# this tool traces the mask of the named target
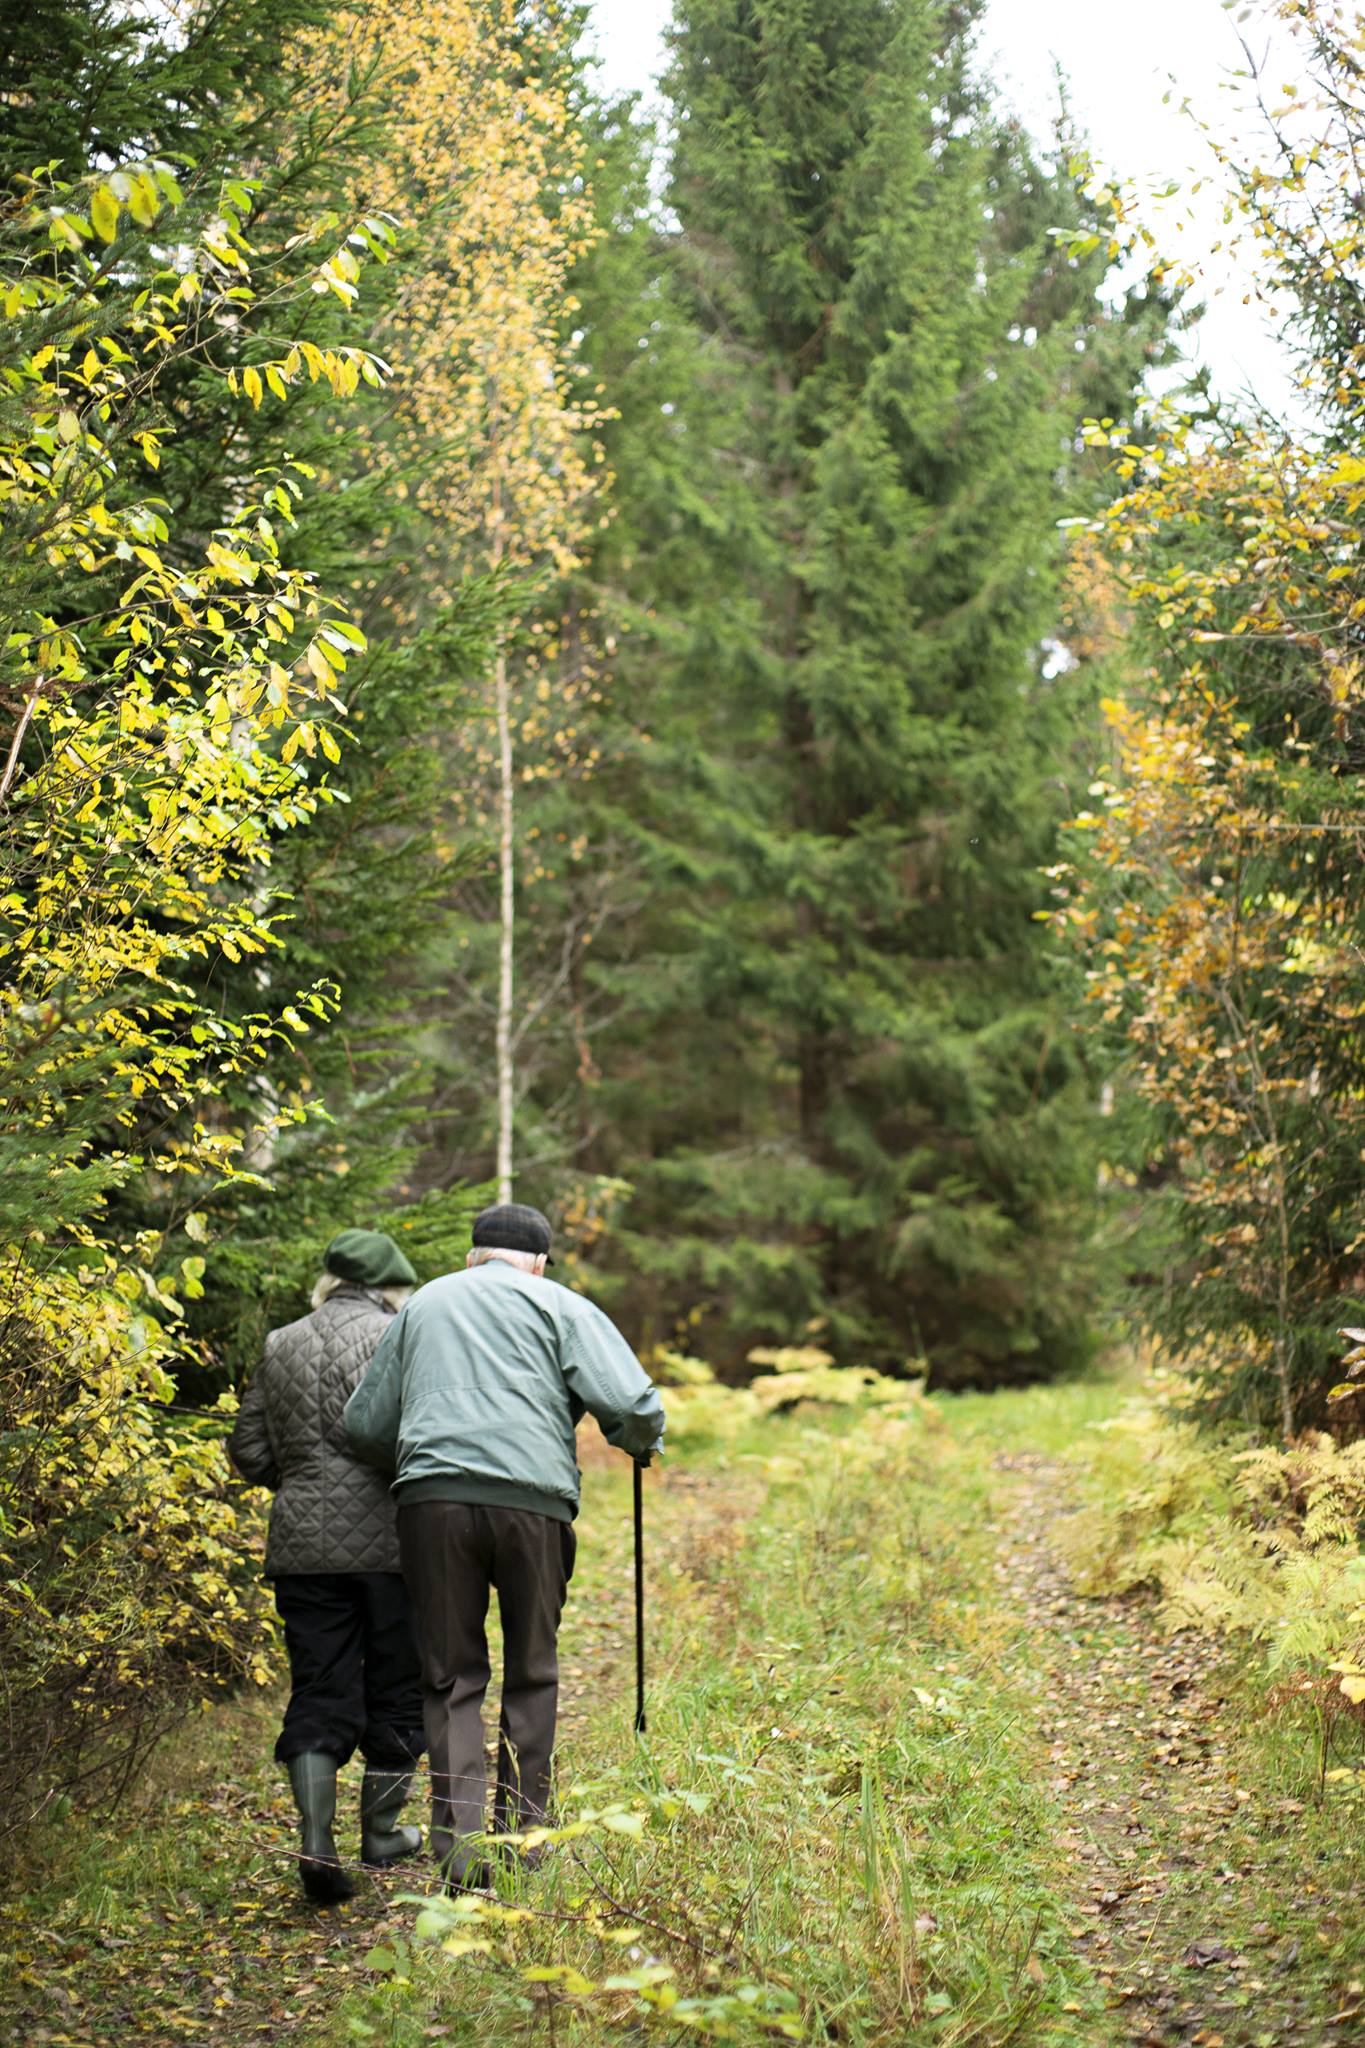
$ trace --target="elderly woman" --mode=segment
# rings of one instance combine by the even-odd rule
[[[284,1627],[292,1689],[274,1756],[287,1768],[302,1821],[300,1877],[310,1899],[333,1904],[356,1890],[333,1842],[338,1772],[359,1745],[366,1760],[361,1796],[362,1859],[369,1865],[384,1867],[420,1849],[420,1831],[398,1824],[417,1760],[425,1749],[419,1663],[400,1565],[394,1507],[385,1478],[351,1456],[341,1414],[396,1313],[417,1281],[415,1271],[393,1240],[383,1233],[345,1229],[329,1244],[309,1315],[269,1334],[260,1366],[245,1394],[228,1450],[245,1480],[274,1490],[265,1565]]]

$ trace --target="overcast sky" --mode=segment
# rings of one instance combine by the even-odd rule
[[[1059,62],[1068,78],[1075,119],[1089,137],[1095,156],[1119,174],[1155,185],[1199,176],[1211,168],[1198,136],[1178,108],[1186,95],[1216,127],[1227,122],[1231,108],[1230,73],[1244,62],[1230,14],[1215,0],[1142,0],[1126,8],[1099,0],[991,0],[982,47],[984,64],[1000,98],[1039,129],[1046,129],[1055,100],[1054,72]],[[1278,408],[1288,401],[1288,377],[1275,333],[1254,309],[1242,306],[1246,280],[1213,258],[1210,271],[1223,290],[1212,297],[1193,353],[1210,364],[1218,386],[1229,392],[1250,388]],[[648,91],[663,62],[662,32],[670,12],[669,0],[592,0],[605,81],[613,87]],[[1173,203],[1153,207],[1155,223],[1174,249],[1213,243],[1220,233],[1219,211],[1208,192],[1195,200],[1193,227],[1176,230]],[[1284,78],[1274,78],[1276,87],[1295,76],[1290,46],[1282,39]],[[1253,15],[1258,52],[1266,48],[1267,29],[1258,23],[1262,6]]]

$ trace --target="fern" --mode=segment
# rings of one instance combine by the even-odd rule
[[[1365,1587],[1365,1559],[1358,1554],[1345,1557],[1325,1551],[1304,1551],[1287,1561],[1281,1576],[1280,1594],[1283,1610],[1279,1633],[1270,1653],[1267,1666],[1273,1673],[1286,1668],[1323,1667],[1338,1657],[1350,1638]]]
[[[1159,1595],[1163,1622],[1171,1629],[1192,1627],[1269,1643],[1268,1671],[1306,1670],[1321,1676],[1357,1668],[1365,1656],[1365,1555],[1365,1442],[1342,1447],[1325,1435],[1308,1435],[1286,1448],[1238,1449],[1174,1418],[1154,1400],[1132,1403],[1117,1420],[1094,1431],[1077,1457],[1089,1502],[1064,1528],[1064,1541],[1081,1590],[1109,1594],[1147,1586]]]

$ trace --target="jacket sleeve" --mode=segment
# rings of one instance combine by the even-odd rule
[[[639,1459],[661,1447],[665,1423],[662,1398],[620,1333],[604,1313],[580,1297],[566,1321],[562,1361],[565,1378],[573,1395],[598,1422],[608,1442]]]
[[[396,1469],[398,1436],[401,1413],[402,1347],[406,1317],[402,1311],[388,1326],[362,1379],[351,1394],[343,1412],[343,1424],[351,1450],[358,1459],[391,1476]]]
[[[281,1474],[270,1437],[261,1371],[257,1370],[241,1401],[237,1419],[228,1444],[230,1458],[243,1478],[250,1484],[275,1490],[281,1483]]]

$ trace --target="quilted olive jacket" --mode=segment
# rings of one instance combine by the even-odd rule
[[[360,1287],[343,1287],[313,1313],[268,1335],[262,1362],[244,1396],[228,1451],[246,1481],[274,1489],[264,1575],[393,1572],[400,1570],[394,1507],[386,1478],[352,1456],[342,1424],[342,1412],[392,1319],[392,1312]]]

